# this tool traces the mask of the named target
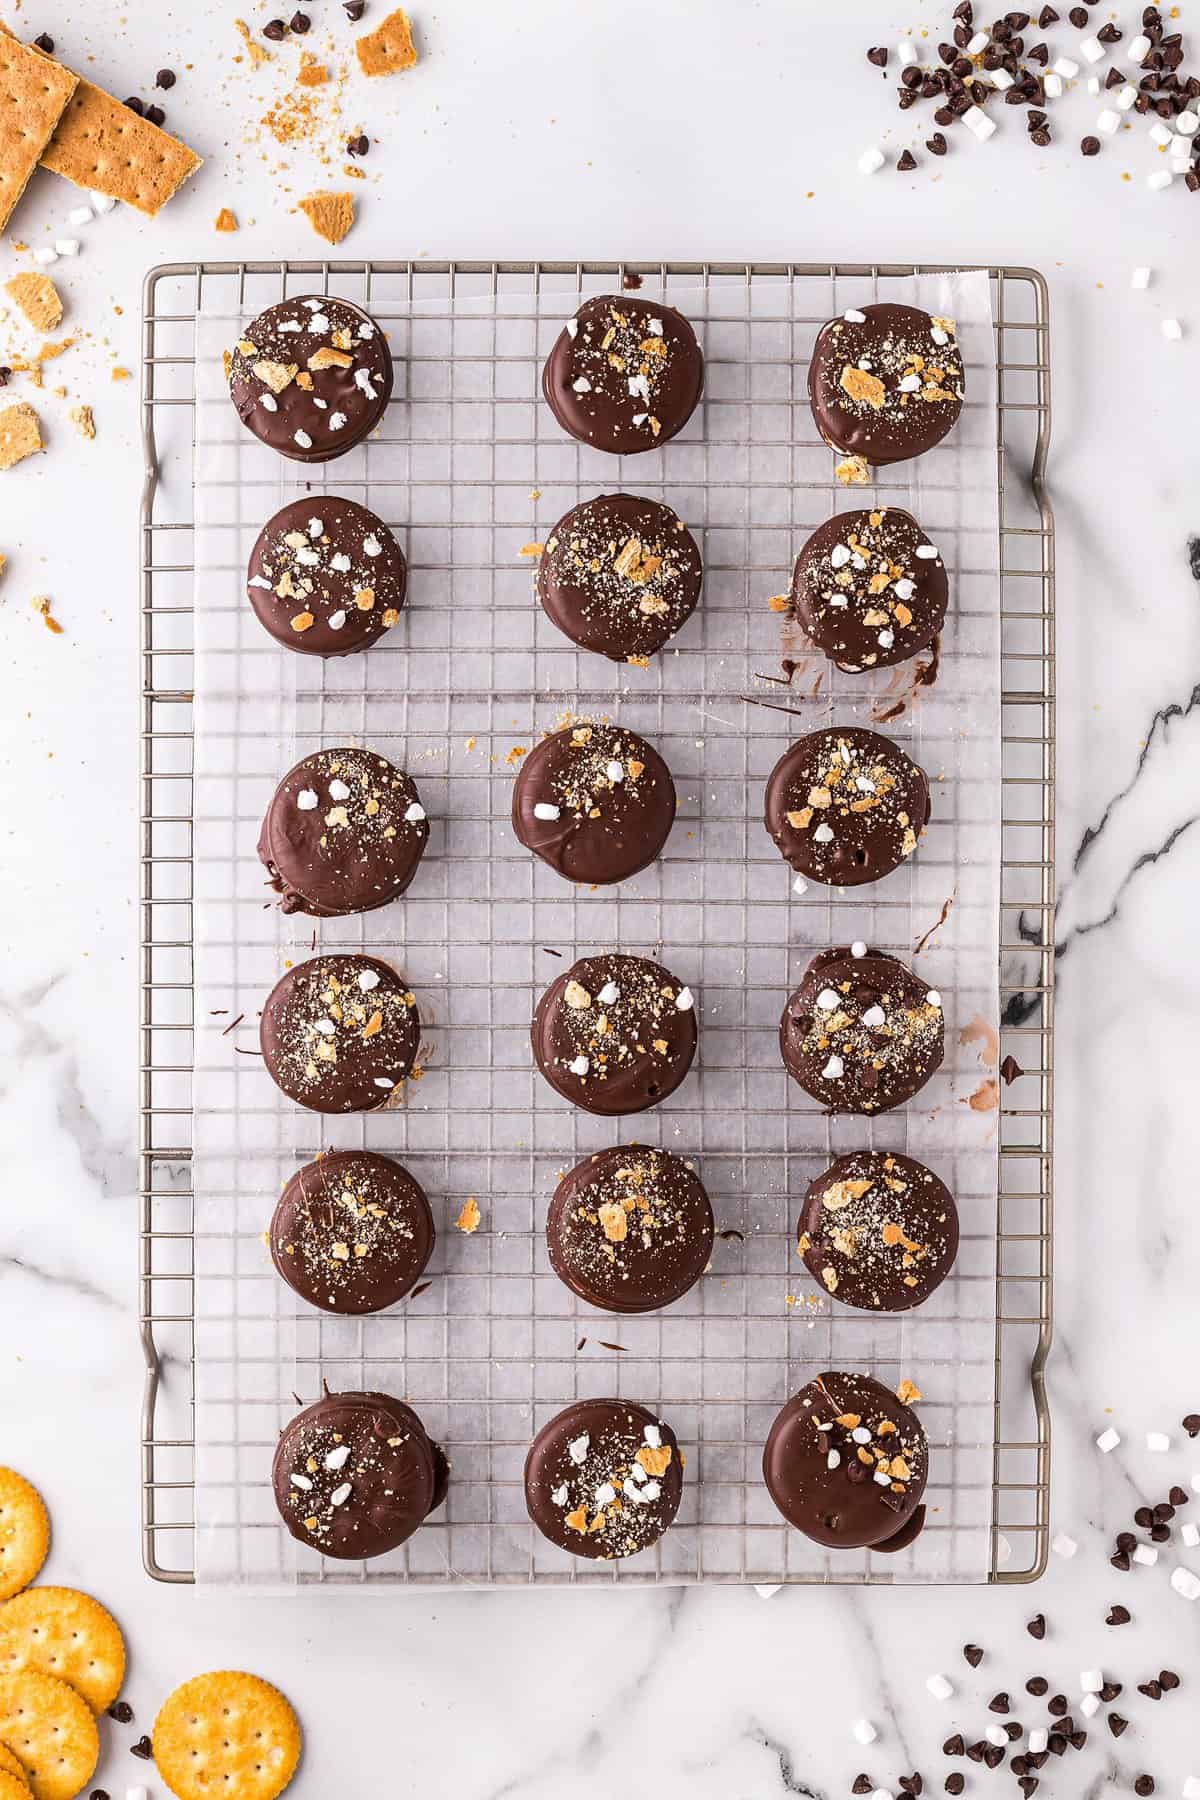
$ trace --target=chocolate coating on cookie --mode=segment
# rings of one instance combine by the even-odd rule
[[[269,1248],[278,1273],[303,1299],[327,1312],[349,1315],[374,1313],[395,1303],[414,1288],[429,1259],[436,1238],[432,1215],[423,1189],[401,1164],[374,1152],[331,1151],[297,1171],[288,1182],[276,1206],[269,1232]]]
[[[391,532],[375,514],[353,501],[336,496],[320,495],[289,502],[265,524],[252,550],[247,571],[247,594],[256,616],[275,640],[292,651],[324,657],[341,656],[366,648],[396,623],[406,597],[407,567],[403,551]]]
[[[852,1307],[893,1313],[909,1310],[925,1301],[949,1274],[957,1255],[959,1236],[956,1202],[941,1179],[926,1166],[895,1151],[860,1150],[838,1158],[810,1184],[798,1223],[798,1248],[811,1274],[834,1299]]]
[[[897,744],[877,733],[854,727],[834,727],[809,734],[793,743],[777,763],[768,780],[765,798],[765,826],[786,861],[803,876],[827,885],[854,886],[876,881],[895,869],[914,852],[931,811],[928,781],[923,771]]]
[[[704,359],[691,324],[675,309],[628,295],[600,295],[584,302],[562,331],[543,366],[543,394],[560,426],[574,437],[601,450],[628,455],[651,449],[675,436],[688,421],[701,395],[704,376]]]
[[[420,1021],[415,998],[390,966],[370,956],[345,954],[314,957],[288,970],[267,997],[260,1020],[260,1043],[266,1068],[280,1089],[298,1104],[324,1114],[372,1110],[386,1104],[411,1073],[420,1043]]]
[[[393,901],[407,889],[416,873],[430,831],[414,782],[374,752],[349,747],[321,751],[303,759],[281,780],[263,821],[257,851],[286,913],[302,912],[315,917],[331,917],[368,911]]]
[[[663,849],[675,818],[676,796],[670,773],[660,754],[642,738],[613,724],[583,724],[565,727],[542,740],[525,759],[513,788],[512,825],[518,840],[569,881],[602,886],[626,880],[653,862]]]
[[[322,463],[341,455],[363,439],[380,420],[393,390],[393,365],[385,334],[369,315],[348,301],[320,296],[305,296],[278,302],[256,317],[236,343],[227,360],[230,395],[241,420],[258,439],[287,458],[306,463]]]
[[[561,1096],[590,1112],[606,1116],[626,1115],[651,1108],[675,1091],[688,1073],[698,1044],[695,1005],[691,990],[652,960],[617,954],[583,958],[546,988],[537,1005],[531,1029],[532,1049],[540,1071]]]
[[[296,1540],[336,1560],[358,1560],[384,1554],[406,1541],[445,1496],[448,1465],[440,1447],[431,1441],[414,1409],[387,1394],[372,1392],[345,1392],[327,1395],[295,1416],[283,1431],[273,1459],[272,1479],[276,1503],[287,1529]]]
[[[602,1310],[624,1314],[647,1312],[669,1305],[692,1287],[706,1269],[713,1245],[713,1214],[705,1188],[690,1164],[665,1151],[639,1146],[615,1146],[584,1159],[560,1181],[549,1206],[546,1225],[547,1250],[553,1271],[581,1299]]]
[[[874,1114],[910,1100],[940,1067],[944,1052],[944,1017],[940,995],[888,953],[837,948],[819,953],[810,963],[801,982],[784,1007],[779,1030],[781,1056],[788,1073],[811,1096],[833,1113]]]
[[[928,1473],[928,1450],[925,1432],[911,1407],[869,1375],[827,1372],[815,1378],[786,1403],[772,1425],[763,1453],[763,1476],[771,1497],[788,1522],[817,1542],[832,1548],[899,1549],[915,1535],[907,1529],[918,1509]],[[900,1392],[919,1399],[911,1384],[903,1384]]]
[[[583,502],[560,519],[548,537],[538,566],[537,589],[542,606],[554,625],[576,644],[620,662],[647,657],[661,648],[684,624],[696,606],[702,583],[702,560],[694,538],[676,514],[662,502],[615,493]]]
[[[813,533],[796,559],[791,593],[793,614],[808,635],[838,667],[853,672],[899,664],[930,645],[944,623],[948,601],[948,578],[941,556],[909,512],[893,507],[838,513]]]
[[[558,1414],[534,1437],[523,1468],[526,1502],[532,1522],[553,1543],[575,1555],[598,1561],[632,1556],[654,1544],[675,1519],[682,1492],[682,1467],[677,1440],[671,1428],[644,1406],[630,1401],[604,1398],[578,1401]]]
[[[826,323],[818,335],[809,365],[808,386],[814,421],[825,442],[843,454],[861,457],[868,465],[886,465],[921,455],[939,443],[956,424],[964,398],[964,369],[952,321],[900,303],[881,303],[850,310]]]

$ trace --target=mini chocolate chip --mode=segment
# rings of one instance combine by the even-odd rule
[[[362,19],[365,9],[365,0],[343,0],[343,7],[350,21],[357,22]]]
[[[1171,1691],[1177,1689],[1181,1684],[1181,1679],[1173,1670],[1165,1669],[1159,1671],[1158,1679],[1163,1691]]]
[[[1010,1721],[1004,1726],[1010,1741],[1015,1741],[1023,1735],[1024,1728],[1018,1721]]]
[[[1154,1793],[1155,1789],[1154,1779],[1148,1774],[1140,1774],[1134,1782],[1134,1792],[1143,1800]]]
[[[984,1653],[981,1647],[972,1643],[964,1644],[962,1653],[965,1659],[972,1668],[978,1667],[983,1659]]]
[[[889,52],[886,46],[878,46],[867,49],[867,60],[872,64],[882,69],[886,68],[889,57]]]
[[[998,1691],[988,1703],[990,1711],[1000,1714],[1008,1713],[1011,1709],[1010,1695],[1004,1691]]]
[[[853,1794],[860,1796],[870,1793],[874,1790],[874,1785],[870,1777],[865,1773],[860,1773],[853,1781],[851,1788]]]
[[[962,1794],[966,1785],[964,1774],[956,1771],[947,1776],[944,1783],[944,1788],[947,1794],[957,1796]]]
[[[1047,64],[1049,55],[1048,48],[1044,43],[1032,47],[1028,53],[1027,61],[1042,65]]]
[[[1027,1772],[1028,1764],[1027,1756],[1018,1754],[1013,1757],[1010,1762],[1010,1772],[1015,1776],[1019,1776]]]
[[[292,17],[289,23],[291,31],[298,35],[302,35],[308,32],[311,26],[311,20],[310,16],[301,11],[297,11]]]
[[[917,168],[917,162],[911,151],[906,148],[898,159],[896,166],[900,172],[909,172]]]
[[[1134,1512],[1134,1523],[1143,1529],[1149,1529],[1154,1522],[1154,1512],[1149,1506],[1141,1506]]]
[[[1048,1750],[1039,1752],[1029,1752],[1025,1758],[1027,1766],[1038,1771],[1048,1759]]]
[[[931,154],[941,157],[947,153],[947,141],[943,133],[937,131],[930,139],[926,140],[926,148]]]
[[[1149,1535],[1154,1543],[1163,1543],[1169,1541],[1171,1537],[1170,1527],[1164,1522],[1158,1521],[1151,1527]]]
[[[1047,147],[1051,142],[1051,135],[1047,128],[1040,128],[1030,133],[1030,141],[1040,147]]]
[[[7,366],[0,366],[0,389],[7,385],[12,373],[11,368]]]
[[[1123,35],[1121,29],[1110,21],[1100,28],[1097,34],[1098,41],[1110,46],[1120,41]]]
[[[1055,1694],[1048,1703],[1048,1711],[1053,1716],[1061,1718],[1067,1713],[1069,1704],[1067,1698],[1061,1694]]]
[[[1086,1731],[1081,1729],[1081,1730],[1072,1731],[1069,1735],[1069,1742],[1072,1748],[1078,1751],[1083,1749],[1087,1742],[1088,1735]]]
[[[1185,175],[1185,184],[1188,190],[1192,192],[1200,191],[1200,174],[1195,167],[1187,171]]]
[[[101,1789],[95,1789],[90,1793],[89,1800],[110,1800],[110,1797],[106,1791]]]
[[[1175,1506],[1169,1501],[1156,1503],[1154,1510],[1154,1516],[1157,1521],[1170,1521],[1175,1515]]]
[[[952,15],[954,19],[967,24],[973,23],[974,14],[972,0],[959,0],[959,4],[955,8]]]
[[[1046,1620],[1044,1614],[1039,1613],[1027,1622],[1026,1629],[1029,1635],[1037,1641],[1043,1640],[1046,1634]]]
[[[1169,1491],[1169,1500],[1176,1508],[1188,1504],[1189,1494],[1181,1487],[1174,1484]]]
[[[145,109],[144,118],[152,124],[161,127],[165,122],[165,112],[159,105],[153,104]]]
[[[1183,1418],[1182,1423],[1183,1428],[1189,1437],[1193,1439],[1200,1435],[1200,1413],[1190,1413]]]
[[[1163,1691],[1161,1683],[1153,1678],[1145,1683],[1138,1684],[1138,1692],[1155,1701],[1161,1699]]]
[[[153,1756],[152,1744],[149,1736],[144,1735],[137,1742],[130,1746],[131,1754],[143,1760],[151,1760]]]
[[[1132,1566],[1129,1555],[1124,1552],[1119,1551],[1109,1558],[1111,1566],[1121,1572],[1128,1572]]]
[[[964,1740],[961,1734],[956,1733],[947,1738],[942,1746],[943,1754],[947,1756],[960,1756],[964,1754],[965,1747]]]
[[[136,115],[140,117],[144,115],[144,106],[142,101],[137,96],[131,96],[124,101],[124,105]]]
[[[914,1771],[913,1775],[899,1778],[899,1786],[905,1792],[913,1796],[920,1796],[923,1790],[923,1778],[919,1772]]]
[[[1025,1797],[1031,1796],[1036,1790],[1039,1784],[1037,1777],[1029,1775],[1023,1775],[1017,1783]]]
[[[134,1716],[132,1707],[126,1701],[118,1700],[107,1709],[109,1717],[119,1723],[126,1724],[130,1723]]]
[[[47,33],[41,33],[33,40],[34,46],[41,50],[48,55],[52,55],[54,51],[54,39]]]
[[[974,1762],[981,1762],[988,1747],[984,1741],[979,1741],[966,1747],[966,1756]]]
[[[1033,1676],[1025,1683],[1026,1691],[1034,1697],[1040,1697],[1048,1691],[1049,1684],[1045,1677],[1039,1676]]]
[[[1046,5],[1039,14],[1038,21],[1039,28],[1044,30],[1054,23],[1058,22],[1060,16],[1051,5]]]
[[[282,41],[286,33],[287,28],[281,19],[272,19],[263,29],[263,36],[271,41],[276,42]]]
[[[1049,1734],[1047,1748],[1053,1754],[1060,1757],[1065,1754],[1067,1746],[1067,1739],[1062,1733],[1054,1731]]]
[[[1114,1712],[1107,1715],[1107,1722],[1109,1730],[1114,1737],[1120,1737],[1128,1727],[1128,1721],[1123,1715]]]
[[[937,109],[934,114],[935,123],[943,127],[953,124],[957,116],[950,107],[946,106]]]
[[[177,77],[171,69],[165,67],[157,71],[155,82],[156,87],[165,91],[171,89],[175,85]]]
[[[346,150],[348,154],[353,157],[365,156],[369,150],[369,140],[366,135],[361,133],[347,140]]]
[[[1123,1684],[1109,1680],[1105,1682],[1100,1691],[1100,1699],[1107,1704],[1116,1699],[1123,1690]]]
[[[1133,1533],[1126,1531],[1122,1531],[1117,1536],[1115,1541],[1117,1550],[1130,1554],[1136,1548],[1137,1540]]]
[[[1101,146],[1099,138],[1093,135],[1087,135],[1081,141],[1080,145],[1081,153],[1086,157],[1091,157],[1098,154]]]
[[[1131,1613],[1122,1605],[1118,1604],[1112,1606],[1106,1616],[1106,1625],[1117,1626],[1131,1622]]]
[[[1089,15],[1086,8],[1082,6],[1074,6],[1068,13],[1069,22],[1079,29],[1086,29],[1089,23]]]
[[[1114,66],[1109,69],[1104,85],[1106,89],[1125,85],[1126,76],[1120,68]]]
[[[994,1769],[1000,1765],[1004,1759],[1005,1753],[1003,1748],[996,1745],[988,1744],[984,1751],[984,1762],[989,1769]]]

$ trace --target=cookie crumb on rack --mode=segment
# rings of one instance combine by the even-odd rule
[[[318,236],[332,244],[337,244],[347,235],[354,222],[354,204],[352,195],[345,192],[319,191],[300,200],[298,206]]]

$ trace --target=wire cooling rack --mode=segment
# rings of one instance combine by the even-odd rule
[[[742,290],[747,309],[772,283],[800,287],[853,282],[856,298],[927,270],[893,266],[533,264],[263,263],[170,265],[150,272],[144,295],[142,381],[146,476],[142,521],[143,717],[142,745],[141,1314],[147,1373],[143,1410],[141,1490],[144,1566],[157,1580],[194,1580],[195,1453],[194,1400],[196,1234],[191,1179],[191,1102],[195,1044],[195,816],[192,580],[195,566],[195,517],[191,478],[197,387],[195,325],[215,284],[257,304],[355,276],[364,304],[387,317],[381,294],[402,292],[410,306],[460,292],[540,298],[553,288],[549,310],[565,317],[576,294],[640,277],[650,298],[699,288],[724,297]],[[1049,1423],[1042,1380],[1051,1327],[1051,1193],[1053,805],[1054,754],[1053,525],[1043,486],[1050,423],[1048,306],[1045,285],[1033,270],[990,270],[999,387],[995,445],[1000,537],[1003,770],[1000,930],[1001,1057],[1023,1071],[1003,1093],[999,1117],[999,1199],[995,1233],[994,1382],[988,1387],[990,1479],[972,1499],[987,1508],[990,1580],[1033,1580],[1044,1567],[1048,1537]],[[692,1567],[658,1562],[649,1579],[767,1580],[774,1572],[745,1551],[732,1560],[701,1551]],[[871,1568],[788,1572],[789,1580],[890,1579],[878,1557]],[[539,1579],[538,1571],[493,1566],[489,1550],[485,1564],[458,1572],[475,1581]],[[505,1143],[520,1124],[491,1118],[488,1148]],[[448,1579],[447,1569],[405,1564],[401,1579]],[[745,1460],[725,1486],[745,1510]],[[493,336],[489,351],[493,395],[504,361]],[[663,1356],[663,1338],[653,1322],[642,1354]],[[492,1360],[489,1321],[475,1353],[482,1369]],[[802,394],[804,357],[792,350],[791,383]],[[488,1248],[488,1275],[502,1271],[503,1248]],[[566,926],[563,946],[586,954],[587,944]],[[540,987],[563,965],[548,963],[533,978]],[[804,727],[778,720],[781,740]],[[302,1127],[295,1134],[298,1155],[310,1140]],[[593,1315],[593,1338],[607,1326]]]

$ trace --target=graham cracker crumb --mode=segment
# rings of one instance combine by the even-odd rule
[[[29,271],[11,277],[5,284],[5,291],[36,330],[46,332],[56,329],[63,317],[63,303],[51,279],[45,273]]]
[[[243,42],[252,65],[259,65],[271,60],[271,55],[253,36],[249,27],[245,21],[239,18],[234,21],[235,29]]]
[[[71,408],[69,416],[80,436],[86,439],[95,439],[96,431],[93,413],[91,406],[86,404],[80,404]]]
[[[314,87],[325,85],[329,79],[329,69],[308,52],[303,52],[296,79],[299,86]]]
[[[475,1197],[471,1196],[467,1199],[455,1221],[456,1228],[467,1234],[472,1234],[478,1227],[481,1221],[481,1215]]]
[[[28,457],[43,449],[38,416],[28,402],[19,402],[0,412],[0,471],[9,470]]]
[[[327,242],[337,244],[346,236],[354,222],[354,204],[352,194],[345,192],[319,191],[298,201],[300,211],[306,216],[317,235]]]
[[[238,222],[235,215],[229,207],[222,207],[214,220],[214,229],[219,232],[226,233],[236,232],[238,228]]]
[[[356,54],[363,73],[368,76],[381,76],[413,67],[417,60],[410,22],[403,10],[397,8],[373,31],[357,39],[355,43]]]
[[[120,382],[131,378],[129,370],[121,365],[114,365],[111,371],[111,380],[114,382]]]
[[[51,610],[51,599],[47,596],[35,596],[32,602],[33,609],[41,615],[48,630],[57,635],[63,634],[63,627],[53,616]]]

